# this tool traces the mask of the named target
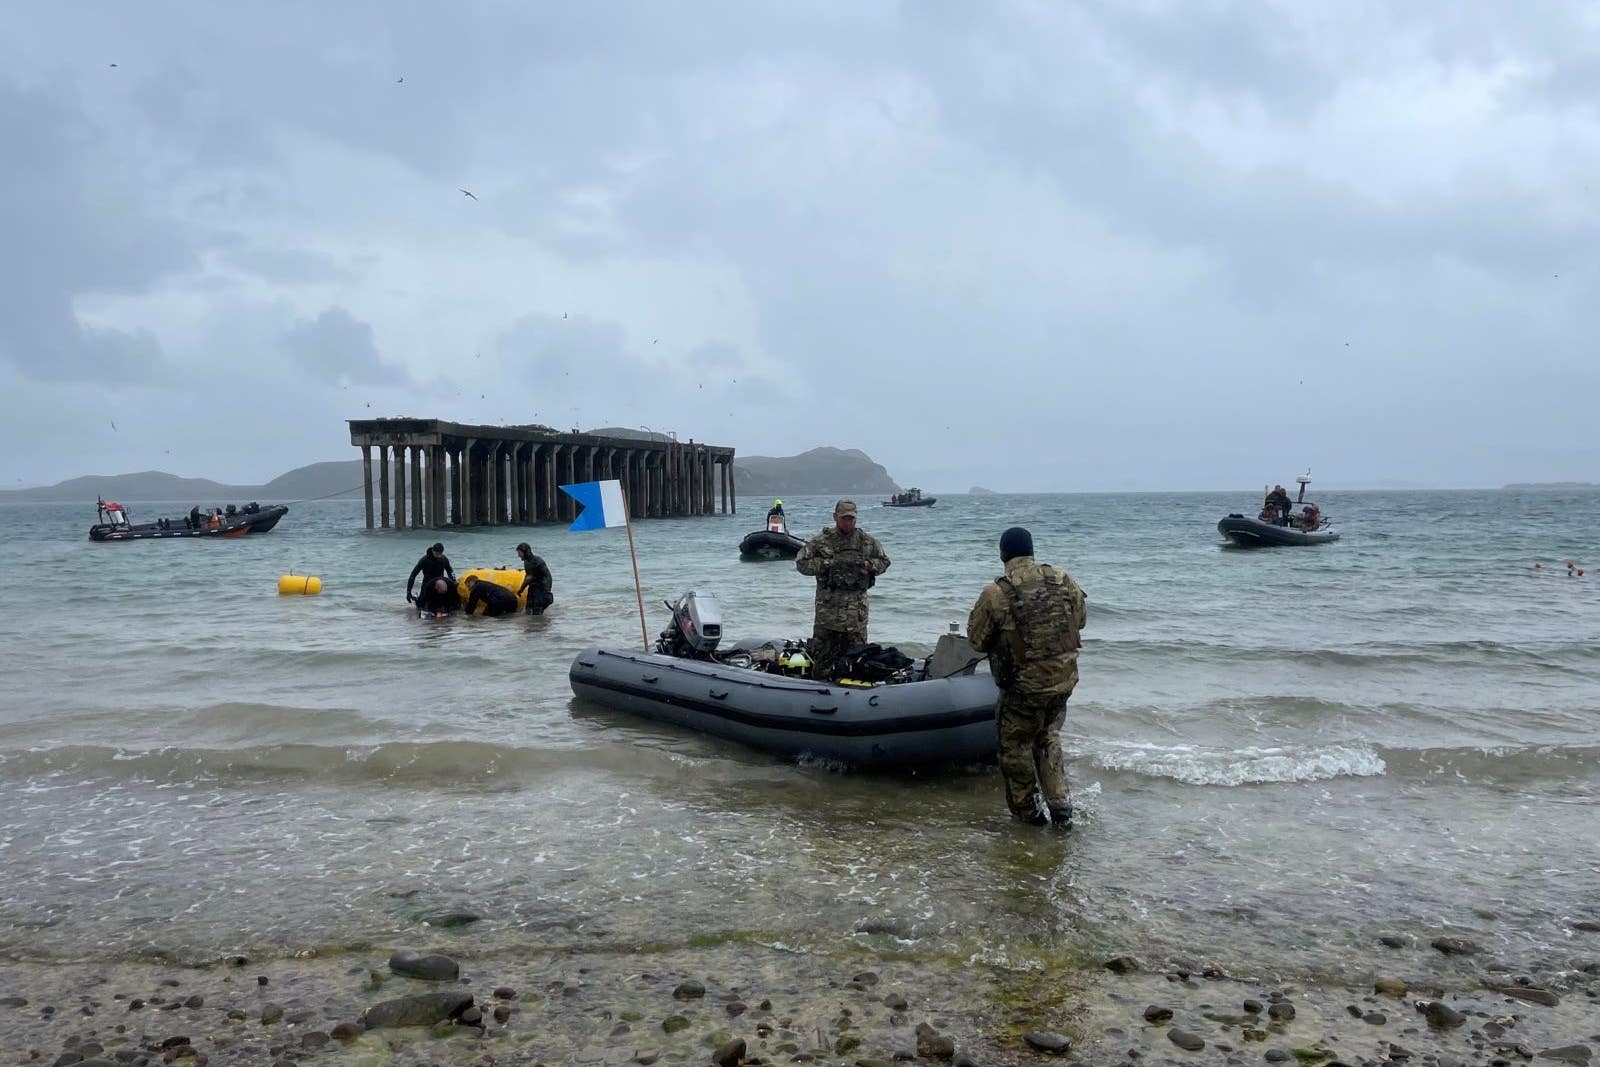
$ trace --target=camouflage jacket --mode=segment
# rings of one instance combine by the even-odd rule
[[[969,616],[967,637],[974,648],[993,657],[1003,642],[1016,642],[1017,627],[1010,598],[997,582],[992,582],[982,591]],[[1059,656],[1024,663],[1012,689],[1021,693],[1058,695],[1070,693],[1078,681],[1077,652],[1073,651]],[[1086,595],[1066,571],[1037,563],[1032,557],[1017,557],[1005,563],[1006,579],[1019,586],[1053,579],[1060,582],[1068,599],[1073,622],[1080,632],[1086,623]]]
[[[814,623],[815,628],[861,633],[865,635],[868,623],[868,590],[877,576],[887,570],[891,562],[876,539],[858,528],[847,537],[841,534],[836,527],[830,526],[811,539],[796,556],[796,568],[801,574],[817,577]]]

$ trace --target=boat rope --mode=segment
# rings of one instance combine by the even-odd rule
[[[318,501],[355,492],[364,488],[364,483],[352,487],[315,497],[289,501],[288,504],[298,504]]]

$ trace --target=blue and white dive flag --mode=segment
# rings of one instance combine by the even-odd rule
[[[628,522],[620,480],[609,480],[559,486],[561,490],[578,502],[580,510],[568,531],[582,531],[627,526]]]

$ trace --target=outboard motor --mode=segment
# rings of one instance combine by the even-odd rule
[[[701,591],[690,591],[681,595],[675,603],[666,603],[672,614],[668,628],[662,632],[656,644],[656,651],[661,654],[683,658],[709,659],[719,644],[722,633],[720,606],[714,594]]]

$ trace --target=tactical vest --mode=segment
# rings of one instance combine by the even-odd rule
[[[833,552],[825,577],[824,587],[832,590],[847,591],[865,591],[875,584],[875,576],[867,570],[868,557],[865,537],[853,537],[842,541],[842,546]]]
[[[1002,646],[1009,645],[995,669],[997,682],[1004,688],[1009,687],[1026,664],[1054,659],[1079,651],[1080,636],[1065,583],[1058,572],[1046,571],[1044,579],[1017,585],[1004,575],[996,579],[996,583],[1008,597],[1015,627],[1015,642],[1002,642]]]

